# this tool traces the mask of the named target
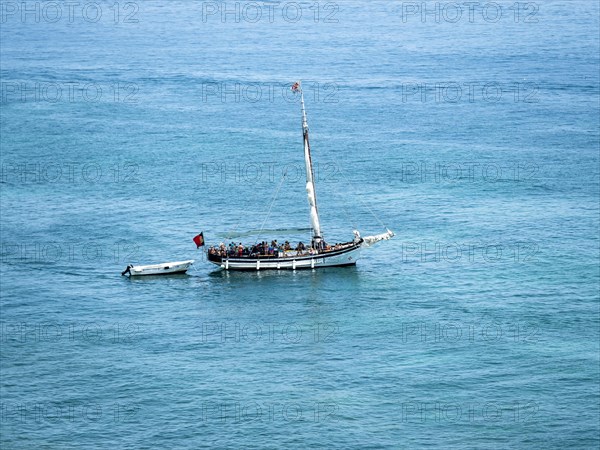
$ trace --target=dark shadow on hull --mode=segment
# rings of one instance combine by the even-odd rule
[[[296,269],[288,268],[283,268],[279,269],[275,268],[263,268],[261,267],[259,271],[255,268],[230,268],[226,270],[219,267],[218,269],[221,271],[230,272],[266,272],[264,271],[275,272],[279,271],[282,272],[288,272],[299,271],[316,270],[321,271],[330,268],[335,268],[346,267],[356,265],[356,261],[346,264],[331,265],[324,267],[317,267],[313,268],[309,267],[297,267]]]
[[[144,280],[159,279],[163,279],[167,277],[180,278],[186,278],[190,276],[187,271],[181,271],[169,273],[160,274],[144,275],[139,275],[129,276],[123,277],[133,281]]]
[[[223,278],[233,276],[236,272],[242,274],[256,273],[258,275],[263,275],[267,274],[271,275],[290,274],[297,272],[308,273],[306,272],[324,273],[330,271],[338,271],[344,269],[344,271],[348,271],[354,273],[356,272],[356,261],[351,263],[331,266],[316,268],[312,268],[308,267],[304,268],[288,269],[271,269],[261,268],[260,270],[252,269],[232,269],[226,270],[216,266],[215,269],[208,273],[208,277]]]

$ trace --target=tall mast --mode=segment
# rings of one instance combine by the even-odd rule
[[[313,231],[313,242],[318,245],[323,239],[321,232],[320,222],[318,212],[314,179],[314,174],[311,156],[309,140],[309,130],[307,122],[304,99],[301,82],[299,82],[293,87],[301,93],[302,122],[304,149],[304,153],[306,168],[306,186],[308,201],[310,209],[310,214],[311,224]]]

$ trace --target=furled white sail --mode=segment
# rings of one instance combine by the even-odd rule
[[[300,83],[298,82],[299,89],[301,94],[302,120],[303,135],[304,141],[304,153],[306,169],[306,188],[310,212],[311,225],[313,229],[313,238],[318,241],[323,239],[321,232],[320,222],[319,218],[317,205],[312,162],[310,150],[309,133],[306,114],[303,94]]]
[[[364,237],[363,240],[363,246],[367,247],[372,245],[380,241],[384,240],[388,240],[395,236],[394,232],[388,229],[387,229],[385,233],[382,233],[377,235]]]

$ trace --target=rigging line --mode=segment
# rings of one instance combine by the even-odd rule
[[[355,220],[355,216],[348,210],[344,202],[340,202],[340,203],[344,212],[344,214],[349,221],[355,231],[358,229],[357,224]]]
[[[226,236],[225,240],[228,241],[233,237],[233,235],[237,229],[239,225],[239,220],[238,222],[234,227]]]
[[[347,196],[343,195],[341,195],[339,189],[336,187],[334,187],[333,190],[337,196],[338,194],[340,199],[339,203],[342,207],[343,211],[345,217],[355,230],[357,230],[358,229],[356,220],[356,216],[350,211],[348,209],[346,205],[345,200]]]
[[[379,218],[369,206],[362,200],[360,195],[356,195],[356,196],[359,200],[368,210],[371,214],[383,227],[387,229],[387,227]],[[353,183],[348,179],[344,173],[340,170],[339,172],[346,180],[346,181],[354,187]]]
[[[287,175],[287,168],[286,168],[283,173],[278,187],[274,195],[270,205],[267,213],[264,219],[260,229],[257,235],[257,239],[259,237],[262,232],[267,221],[271,213],[272,209],[273,206],[278,196],[280,190]],[[256,238],[255,243],[256,245],[257,240]]]

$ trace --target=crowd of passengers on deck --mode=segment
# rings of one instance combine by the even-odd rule
[[[232,242],[226,246],[223,242],[218,246],[211,246],[209,249],[209,254],[224,257],[248,257],[252,258],[263,257],[283,257],[294,256],[311,255],[334,250],[338,250],[345,247],[346,244],[339,244],[331,245],[322,243],[322,250],[320,251],[312,247],[307,247],[303,242],[299,242],[295,248],[287,241],[281,245],[276,240],[272,240],[270,246],[266,240],[250,246],[246,246],[241,243],[236,244]]]

